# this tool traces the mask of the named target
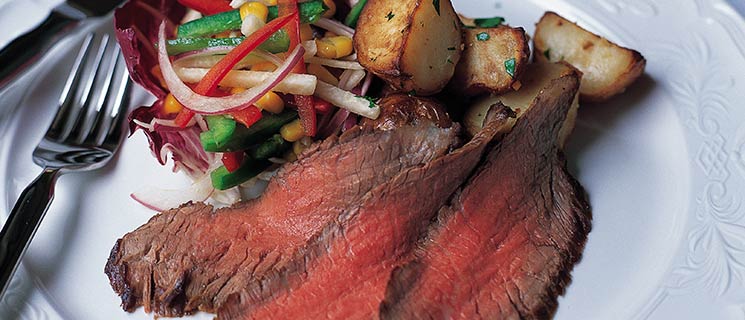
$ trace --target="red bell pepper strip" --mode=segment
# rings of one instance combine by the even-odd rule
[[[177,115],[175,119],[174,120],[175,124],[179,126],[180,128],[184,128],[189,124],[191,120],[195,115],[195,113],[189,109],[183,108]]]
[[[298,108],[298,114],[306,136],[315,136],[317,132],[317,116],[314,107],[314,100],[312,96],[307,96],[295,95],[294,99],[295,103]],[[297,0],[278,0],[278,12],[280,15],[287,14],[296,17],[284,28],[290,36],[290,42],[289,51],[293,50],[301,41],[299,29],[300,20],[299,19],[299,13],[297,4]],[[306,73],[305,63],[301,61],[293,69],[293,73]]]
[[[222,0],[178,0],[179,3],[186,7],[193,9],[202,13],[206,15],[211,15],[231,10],[233,10],[233,8],[229,6],[229,2]]]
[[[315,111],[322,114],[326,114],[330,113],[333,109],[334,107],[332,104],[325,100],[317,97],[314,97],[314,107]]]
[[[254,106],[250,106],[250,107],[237,111],[230,113],[232,115],[233,119],[247,127],[249,127],[261,119],[262,115],[261,110]]]
[[[244,158],[244,151],[238,151],[234,152],[229,152],[223,153],[222,162],[225,167],[228,171],[232,173],[239,169]]]
[[[232,50],[215,65],[208,72],[204,77],[197,85],[195,89],[196,93],[204,95],[213,90],[217,87],[219,83],[235,65],[267,39],[285,25],[293,19],[294,15],[285,15],[271,21],[263,27],[249,36],[242,42]]]

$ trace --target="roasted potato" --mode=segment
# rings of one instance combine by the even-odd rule
[[[546,12],[536,26],[536,31],[534,37],[535,59],[539,62],[554,62],[564,60],[584,73],[580,90],[581,101],[596,102],[604,101],[622,92],[643,73],[647,61],[639,52],[619,46],[607,40],[584,29],[553,12]]]
[[[581,79],[582,73],[572,66],[565,62],[557,63],[534,63],[528,65],[519,90],[499,95],[493,95],[483,98],[472,105],[467,111],[464,118],[464,124],[469,134],[474,135],[483,127],[484,119],[489,108],[493,105],[499,102],[515,111],[518,118],[523,115],[532,104],[534,100],[539,93],[551,84],[553,80],[568,76],[576,77]],[[579,103],[577,95],[560,132],[560,136],[559,140],[562,147],[574,127]]]
[[[463,42],[465,46],[460,62],[457,64],[455,74],[449,86],[450,90],[469,96],[473,96],[485,93],[498,94],[512,90],[512,86],[522,74],[528,62],[530,56],[529,39],[523,28],[512,28],[508,26],[500,26],[495,28],[466,28],[463,32]]]
[[[456,65],[460,59],[462,49],[460,22],[449,0],[412,0],[408,1],[390,0],[369,0],[361,13],[354,38],[354,46],[357,53],[359,63],[368,70],[385,80],[396,89],[406,92],[415,91],[417,95],[430,95],[440,92],[453,76]]]
[[[401,93],[396,93],[383,97],[378,103],[381,110],[380,116],[374,120],[366,118],[361,121],[360,126],[384,131],[390,130],[404,126],[416,124],[422,121],[426,121],[431,122],[441,128],[448,128],[453,125],[452,121],[445,108],[442,104],[435,100],[423,97],[418,97]]]

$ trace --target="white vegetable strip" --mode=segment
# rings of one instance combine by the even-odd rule
[[[129,195],[135,200],[151,210],[162,211],[177,207],[184,203],[191,201],[195,201],[199,202],[207,200],[214,192],[209,174],[205,174],[204,176],[198,179],[189,187],[182,189],[163,189],[150,186],[144,187],[140,190]]]
[[[318,81],[315,93],[316,96],[325,100],[332,104],[350,111],[350,112],[372,119],[377,119],[380,114],[380,108],[376,105],[371,106],[371,102],[348,91],[343,90],[337,87],[322,81]]]
[[[317,45],[315,41],[313,40],[310,40],[302,42],[302,46],[305,48],[306,52],[304,56],[305,60],[316,55],[317,53]]]
[[[240,8],[242,5],[248,2],[248,0],[232,0],[229,5],[233,8],[236,9]]]
[[[359,85],[361,81],[365,78],[367,72],[360,70],[345,70],[342,74],[340,78],[340,82],[338,87],[344,90],[350,91]]]
[[[285,77],[289,74],[294,66],[301,61],[305,50],[303,46],[297,46],[280,67],[270,75],[270,79],[258,86],[252,87],[244,92],[226,97],[212,97],[201,95],[196,93],[179,78],[174,69],[166,50],[165,27],[165,23],[162,23],[159,32],[158,59],[163,76],[172,94],[189,109],[197,113],[206,114],[216,114],[230,112],[251,105],[257,101],[267,92],[276,86]]]
[[[350,38],[354,36],[355,30],[337,21],[326,18],[322,18],[317,21],[313,23],[315,25],[319,27],[332,32],[338,35],[342,35],[350,37]]]
[[[313,95],[317,83],[317,79],[314,75],[306,74],[290,74],[279,83],[272,90],[284,93],[303,95]],[[268,80],[273,72],[250,71],[240,70],[231,70],[220,83],[220,86],[248,88],[255,87]],[[187,83],[198,83],[207,73],[210,69],[200,68],[179,68],[175,70],[180,79]]]
[[[354,61],[349,61],[321,58],[313,56],[314,57],[307,57],[305,63],[311,63],[318,64],[335,68],[344,69],[361,70],[365,69],[358,62]]]

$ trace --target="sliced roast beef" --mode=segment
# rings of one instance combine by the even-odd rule
[[[242,290],[259,275],[282,266],[299,246],[305,245],[309,239],[345,212],[358,205],[370,190],[387,182],[401,171],[426,164],[448,152],[457,143],[456,128],[441,128],[423,120],[420,124],[383,132],[366,129],[354,129],[337,138],[331,138],[314,147],[293,164],[286,165],[270,183],[262,197],[225,209],[214,211],[212,207],[199,203],[186,205],[157,215],[146,224],[117,241],[105,269],[114,290],[121,296],[123,309],[130,311],[143,305],[146,311],[165,316],[179,316],[201,310],[212,312],[231,294]]]
[[[568,75],[553,81],[538,97],[531,108],[518,122],[514,129],[497,148],[491,151],[472,179],[453,199],[450,205],[441,211],[416,253],[416,259],[394,272],[381,311],[383,318],[390,319],[521,319],[548,318],[555,311],[558,295],[562,294],[572,268],[579,259],[590,228],[590,209],[583,189],[566,169],[566,162],[556,140],[579,84],[578,76]]]
[[[282,269],[269,274],[259,283],[250,284],[245,291],[227,301],[219,311],[219,319],[352,319],[369,318],[377,314],[380,302],[384,299],[388,280],[393,269],[409,252],[436,213],[467,178],[482,158],[484,150],[510,128],[514,114],[504,106],[494,106],[489,123],[484,130],[465,146],[422,167],[411,168],[404,171],[389,182],[381,185],[371,191],[358,208],[343,213],[304,249],[298,252],[292,262]]]

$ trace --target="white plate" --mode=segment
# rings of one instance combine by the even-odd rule
[[[742,319],[745,315],[745,109],[738,103],[745,100],[745,22],[724,0],[639,0],[493,1],[459,0],[455,6],[468,16],[503,15],[513,26],[524,26],[530,32],[544,10],[553,10],[621,44],[639,50],[648,60],[647,72],[624,96],[607,104],[582,106],[578,126],[568,148],[571,168],[588,191],[593,209],[593,228],[582,260],[572,272],[573,282],[560,302],[556,319]],[[150,319],[143,312],[124,313],[102,270],[115,239],[145,222],[153,213],[136,204],[127,195],[147,184],[175,185],[185,182],[152,159],[141,133],[126,142],[115,164],[96,173],[64,176],[59,182],[57,196],[26,256],[23,269],[0,305],[0,318],[47,319]],[[39,169],[30,162],[31,150],[47,126],[69,57],[61,49],[39,70],[36,82],[28,85],[22,109],[15,112],[5,131],[0,118],[0,172],[0,208],[5,216],[23,187],[34,178]],[[150,98],[140,90],[134,101],[145,104]]]

